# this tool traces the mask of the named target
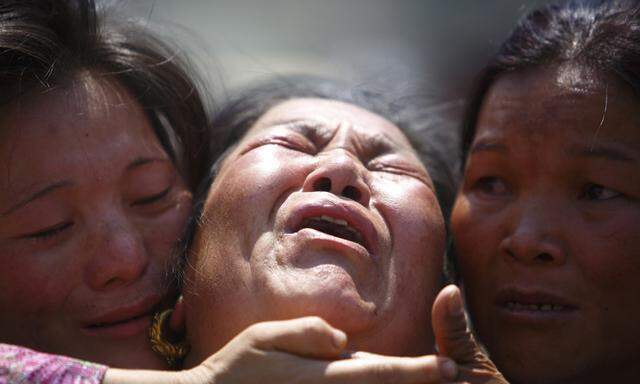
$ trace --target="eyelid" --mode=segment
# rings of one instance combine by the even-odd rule
[[[75,224],[69,221],[67,222],[63,222],[59,223],[47,228],[23,235],[18,237],[22,239],[32,240],[36,240],[50,237],[54,236],[67,229],[73,226]]]
[[[162,199],[168,195],[171,190],[173,186],[174,185],[170,185],[164,190],[154,195],[153,195],[140,199],[137,200],[132,203],[132,206],[135,206],[151,204]]]
[[[303,137],[303,140],[299,140],[292,139],[283,135],[274,135],[262,138],[258,140],[243,151],[242,154],[244,154],[252,150],[265,145],[280,145],[290,149],[307,153],[311,154],[315,154],[317,150],[316,146],[307,138],[301,135],[295,134]],[[300,142],[304,140],[304,144]]]
[[[616,198],[625,196],[625,194],[614,189],[606,187],[604,185],[596,183],[587,183],[584,187],[581,193],[581,197],[586,198],[592,201],[605,201],[610,200]],[[607,192],[611,192],[612,196],[601,198],[592,198],[588,195],[589,189],[594,187],[601,188],[601,190]]]
[[[431,187],[432,187],[432,184],[426,176],[419,170],[404,166],[396,164],[386,163],[380,160],[374,160],[369,162],[368,166],[372,171],[377,172],[383,172],[395,174],[399,175],[403,175],[417,179]]]
[[[491,175],[487,175],[471,179],[471,181],[465,184],[469,190],[473,192],[489,198],[500,198],[508,195],[511,193],[510,188],[507,182],[503,177]],[[487,187],[494,189],[495,183],[499,183],[503,190],[496,192],[493,190],[487,190]]]

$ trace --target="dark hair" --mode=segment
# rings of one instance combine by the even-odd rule
[[[485,96],[494,82],[503,74],[539,66],[569,63],[616,75],[633,88],[640,97],[640,2],[636,0],[569,0],[547,5],[531,12],[523,18],[480,74],[469,101],[463,124],[462,143],[462,166],[475,134],[476,123]]]
[[[207,113],[198,89],[199,85],[185,58],[178,54],[178,50],[152,35],[147,29],[130,22],[107,22],[99,16],[93,0],[4,0],[0,5],[0,106],[5,106],[24,96],[28,97],[55,87],[65,85],[81,72],[88,72],[91,77],[105,76],[121,84],[143,108],[164,148],[180,168],[187,182],[194,189],[205,172],[206,147],[202,144],[208,141]]]
[[[445,218],[447,218],[455,196],[454,154],[457,143],[455,130],[447,124],[447,119],[433,111],[426,102],[412,96],[391,98],[387,95],[369,90],[364,87],[354,87],[327,79],[303,75],[298,76],[279,77],[243,91],[227,102],[215,116],[212,124],[215,134],[208,153],[223,155],[210,159],[210,171],[195,194],[194,213],[188,226],[184,244],[181,248],[185,254],[181,262],[185,262],[194,235],[198,227],[203,208],[208,192],[225,157],[244,136],[259,118],[271,108],[285,101],[298,98],[317,98],[341,101],[358,106],[382,116],[399,127],[409,140],[429,172],[435,186],[439,202]]]

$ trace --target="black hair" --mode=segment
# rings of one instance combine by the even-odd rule
[[[113,79],[124,87],[144,109],[160,142],[182,172],[188,184],[193,190],[206,170],[207,147],[203,143],[209,142],[208,115],[200,92],[202,88],[187,60],[165,40],[160,40],[143,27],[129,21],[106,20],[99,13],[94,0],[1,0],[0,5],[0,106],[7,106],[20,98],[44,92],[54,87],[65,85],[81,72],[88,72],[90,76]]]
[[[391,98],[388,93],[375,92],[363,86],[352,86],[332,80],[312,76],[298,75],[299,76],[278,77],[245,90],[225,103],[213,119],[212,125],[215,135],[212,140],[209,153],[219,155],[210,159],[210,167],[208,175],[202,182],[194,196],[194,213],[187,227],[184,244],[181,248],[183,252],[182,262],[186,262],[193,237],[199,225],[206,197],[224,159],[251,128],[257,120],[271,108],[288,100],[300,98],[316,98],[340,101],[358,106],[375,113],[395,124],[407,137],[432,178],[444,217],[448,218],[455,194],[456,178],[452,161],[455,161],[456,133],[446,122],[445,118],[434,112],[422,98],[411,96]],[[183,263],[177,272],[182,270]]]
[[[462,139],[462,166],[475,134],[476,123],[484,99],[491,86],[503,74],[535,67],[569,63],[617,76],[632,87],[637,95],[640,96],[640,0],[568,0],[547,5],[533,11],[523,18],[480,74],[468,102],[463,124]]]

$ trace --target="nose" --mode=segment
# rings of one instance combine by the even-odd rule
[[[143,236],[136,227],[131,225],[124,217],[112,220],[102,223],[94,229],[96,233],[88,238],[87,242],[94,242],[89,246],[90,260],[87,266],[86,274],[89,286],[96,291],[105,291],[132,284],[140,279],[144,274],[149,264],[149,256],[144,243]]]
[[[370,201],[371,193],[369,186],[364,182],[363,167],[358,159],[347,151],[342,149],[336,149],[329,153],[323,154],[316,169],[307,176],[303,185],[303,191],[308,192],[315,192],[322,191],[329,192],[335,195],[358,202],[364,206],[368,206]]]
[[[500,253],[506,258],[530,265],[541,265],[556,266],[563,265],[567,259],[567,252],[566,245],[562,239],[562,209],[540,202],[531,204],[519,208],[512,226],[499,245]]]

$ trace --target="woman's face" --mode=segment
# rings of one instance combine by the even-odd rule
[[[487,95],[477,123],[477,131],[469,153],[463,183],[451,218],[458,254],[460,271],[469,308],[479,335],[500,368],[515,382],[538,383],[609,382],[598,374],[612,375],[634,366],[640,346],[640,300],[640,139],[638,100],[632,89],[614,77],[569,65],[557,68],[538,69],[502,76],[492,87]]]
[[[161,363],[149,350],[146,333],[152,311],[169,295],[165,274],[173,246],[183,227],[190,211],[191,197],[171,161],[159,143],[143,111],[122,87],[105,80],[83,79],[72,86],[37,96],[5,111],[1,124],[0,147],[0,341],[24,345],[41,350],[74,356],[118,367],[161,368]]]
[[[201,360],[248,325],[258,321],[318,315],[347,332],[353,347],[382,353],[413,354],[428,352],[433,342],[428,326],[430,306],[439,287],[444,243],[443,220],[430,178],[408,141],[398,128],[382,117],[353,105],[321,99],[294,99],[275,106],[260,118],[224,162],[206,201],[203,224],[196,239],[185,286],[189,336],[193,342],[191,363]]]

